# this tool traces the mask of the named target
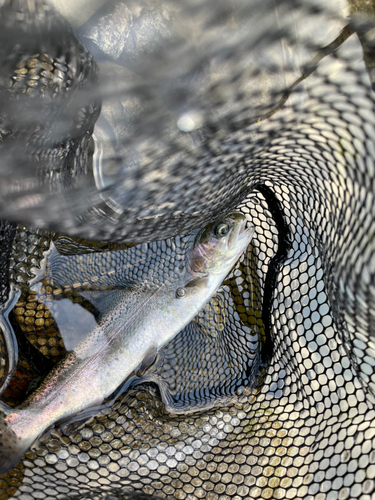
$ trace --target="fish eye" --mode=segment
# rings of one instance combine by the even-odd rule
[[[218,238],[220,238],[228,234],[229,230],[229,225],[225,223],[219,223],[214,229],[214,235]]]
[[[186,291],[185,288],[181,288],[183,287],[176,289],[176,298],[182,298],[186,295]]]

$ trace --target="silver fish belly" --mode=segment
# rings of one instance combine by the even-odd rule
[[[186,326],[210,299],[248,245],[254,229],[245,229],[247,219],[241,214],[235,213],[193,235],[191,245],[187,245],[185,258],[178,262],[170,277],[163,282],[153,280],[152,275],[131,287],[118,290],[101,316],[96,327],[52,370],[43,383],[18,409],[10,409],[4,405],[0,407],[0,475],[15,466],[35,440],[47,429],[56,423],[70,418],[91,407],[98,406],[115,391],[151,352],[156,352]]]

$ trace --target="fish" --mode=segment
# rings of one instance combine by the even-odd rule
[[[14,467],[37,439],[57,424],[68,421],[79,414],[82,418],[92,408],[96,409],[121,386],[134,371],[144,372],[154,361],[158,351],[188,324],[212,297],[249,244],[254,232],[254,227],[248,227],[245,215],[234,212],[218,221],[190,234],[183,255],[169,263],[169,270],[163,280],[156,279],[157,271],[151,266],[148,274],[142,276],[142,280],[130,284],[129,273],[127,287],[104,291],[104,298],[99,298],[98,303],[102,303],[102,310],[96,325],[50,373],[38,389],[15,410],[2,403],[0,407],[0,475]],[[82,292],[83,297],[90,297],[90,292]]]

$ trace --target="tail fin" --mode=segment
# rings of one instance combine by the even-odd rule
[[[24,439],[16,435],[11,426],[7,421],[7,417],[9,417],[13,414],[18,414],[17,410],[13,410],[0,401],[0,476],[15,467],[20,461],[27,450],[31,445],[34,439]]]

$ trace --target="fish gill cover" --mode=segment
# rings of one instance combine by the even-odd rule
[[[128,248],[125,243],[179,238],[235,209],[243,212],[256,231],[250,247],[217,294],[192,323],[163,349],[158,360],[124,396],[80,426],[65,426],[44,437],[19,465],[0,479],[1,498],[143,498],[147,495],[179,499],[302,498],[321,499],[372,498],[375,478],[374,345],[374,138],[374,15],[371,1],[324,2],[301,0],[270,1],[92,2],[54,2],[60,13],[49,3],[37,0],[3,0],[0,7],[1,37],[0,209],[1,229],[0,291],[3,308],[2,380],[6,381],[11,358],[6,349],[9,324],[17,337],[19,353],[17,366],[2,398],[15,405],[65,352],[52,301],[39,302],[29,284],[52,239],[61,255],[87,255]],[[73,287],[63,292],[90,310]],[[16,288],[20,294],[8,319],[9,298]],[[51,284],[46,282],[46,294],[54,297]]]

